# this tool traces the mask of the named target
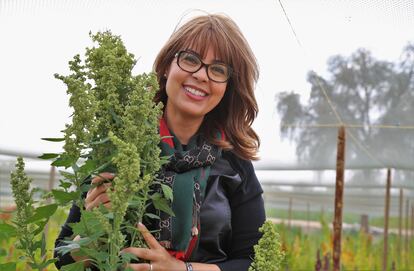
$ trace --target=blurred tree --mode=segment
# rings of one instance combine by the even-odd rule
[[[359,125],[359,128],[347,128],[360,144],[354,142],[348,135],[347,143],[346,164],[362,166],[381,165],[414,168],[414,129],[388,129],[372,127],[373,125],[410,126],[414,126],[414,44],[408,44],[403,50],[399,62],[395,63],[375,59],[367,49],[359,49],[349,57],[339,55],[331,57],[328,61],[328,74],[325,78],[311,71],[307,76],[307,81],[312,85],[308,104],[301,104],[299,95],[293,92],[283,92],[277,95],[277,109],[281,117],[281,124],[280,129],[282,136],[297,143],[296,152],[300,162],[316,166],[321,165],[334,165],[336,160],[336,148],[337,126],[340,122],[339,118],[347,125]],[[367,149],[371,156],[362,150],[361,146]],[[329,96],[333,110],[325,96]]]

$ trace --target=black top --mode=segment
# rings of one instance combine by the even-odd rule
[[[257,243],[261,236],[257,229],[265,222],[265,213],[261,187],[256,176],[251,162],[239,158],[231,152],[223,152],[222,157],[213,164],[201,208],[200,221],[200,239],[198,248],[193,254],[190,261],[217,264],[222,271],[247,271],[254,256],[253,246]],[[80,209],[74,204],[66,221],[55,243],[56,248],[62,245],[62,241],[66,238],[72,238],[72,231],[68,223],[78,222],[80,218]],[[61,266],[74,262],[69,253],[60,257],[56,263],[58,270]]]

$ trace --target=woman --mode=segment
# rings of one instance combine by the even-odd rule
[[[173,135],[162,140],[161,147],[163,155],[173,155],[169,162],[161,171],[163,182],[172,186],[174,193],[173,209],[175,217],[163,214],[159,223],[147,226],[157,233],[153,236],[142,223],[138,226],[150,248],[127,248],[123,250],[151,263],[129,264],[133,270],[157,271],[170,270],[182,271],[247,270],[254,255],[253,247],[261,236],[258,230],[265,220],[262,190],[250,161],[255,159],[260,140],[251,127],[258,110],[253,90],[258,75],[258,69],[255,58],[248,44],[236,24],[228,17],[221,15],[206,15],[193,18],[175,31],[157,56],[154,65],[160,88],[156,95],[155,101],[164,103],[164,115],[160,122],[160,136]],[[101,204],[110,207],[106,192],[107,186],[99,186],[88,192],[86,199],[86,209],[91,209]],[[57,243],[72,232],[64,226]],[[108,173],[104,173],[103,178],[114,178]],[[62,259],[57,265],[66,264],[68,260]],[[96,182],[101,180],[98,176],[91,181]],[[70,215],[68,221],[73,222]]]

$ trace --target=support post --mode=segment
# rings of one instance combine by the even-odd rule
[[[290,231],[291,227],[292,213],[292,199],[293,198],[289,197],[289,202],[288,217],[288,228]]]
[[[346,142],[345,131],[345,127],[341,126],[338,130],[337,152],[336,171],[336,177],[335,200],[335,209],[333,225],[334,234],[333,247],[333,271],[340,271],[341,261],[340,262],[341,250],[341,244],[342,222],[343,199],[344,181],[345,159],[345,146]]]
[[[399,207],[398,226],[398,240],[397,244],[398,254],[399,259],[401,259],[402,253],[402,237],[403,211],[403,190],[404,189],[400,188],[399,201]]]
[[[383,256],[382,271],[386,271],[387,269],[388,249],[388,231],[389,213],[390,197],[391,177],[391,169],[388,169],[387,172],[386,194],[385,201],[384,225],[384,239]]]

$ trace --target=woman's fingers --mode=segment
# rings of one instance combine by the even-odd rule
[[[107,180],[112,180],[115,176],[115,174],[108,172],[103,172],[93,178],[91,182],[93,184],[94,184]]]
[[[105,192],[111,185],[111,183],[105,183],[92,189],[88,191],[87,196],[85,200],[86,205],[87,204],[95,200],[97,196]]]
[[[150,264],[146,263],[142,263],[144,264],[129,264],[126,266],[135,271],[142,271],[155,270],[155,268],[153,264],[153,269],[151,269]]]
[[[103,205],[107,208],[110,207],[110,201],[109,197],[107,193],[101,193],[93,200],[89,202],[84,202],[86,203],[85,206],[86,210],[91,210],[91,209],[96,207],[100,205],[101,204],[105,204]]]
[[[138,230],[140,231],[144,238],[148,246],[152,249],[156,249],[163,248],[159,243],[148,230],[142,223],[138,223]]]
[[[157,255],[157,252],[151,251],[150,249],[144,248],[132,247],[128,247],[121,251],[124,253],[130,253],[138,257],[139,258],[152,261],[153,260],[155,260]]]
[[[102,203],[106,208],[110,208],[110,204],[108,196],[106,194],[107,189],[111,186],[111,183],[100,183],[106,180],[111,180],[116,176],[112,173],[106,172],[104,172],[93,178],[91,182],[92,186],[92,187],[88,192],[85,201],[85,208],[88,210],[98,206]]]

